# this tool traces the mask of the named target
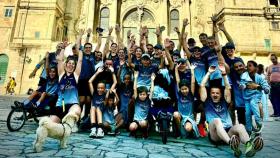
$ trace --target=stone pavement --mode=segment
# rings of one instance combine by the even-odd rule
[[[35,122],[28,121],[24,127],[18,132],[9,132],[6,126],[6,120],[11,104],[15,98],[15,97],[0,96],[0,157],[98,157],[118,158],[127,157],[143,157],[156,158],[189,157],[233,157],[231,151],[228,146],[224,145],[216,147],[209,143],[208,139],[206,138],[196,140],[188,139],[175,139],[169,138],[166,145],[162,144],[160,137],[156,136],[150,137],[146,140],[128,137],[128,133],[123,133],[116,137],[106,136],[101,139],[92,139],[88,137],[88,133],[76,133],[72,134],[69,140],[68,147],[67,149],[59,149],[57,140],[49,138],[46,141],[43,147],[43,152],[39,153],[34,153],[32,149],[32,144],[35,138],[35,131],[37,126]],[[261,152],[257,153],[255,157],[274,158],[279,156],[280,152],[280,122],[274,121],[270,122],[265,122],[263,136],[265,140],[265,147]],[[20,100],[23,98],[16,98]]]

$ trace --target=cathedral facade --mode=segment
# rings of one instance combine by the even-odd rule
[[[156,26],[166,26],[162,37],[169,37],[177,43],[177,38],[176,34],[173,30],[175,26],[180,28],[184,18],[188,18],[190,24],[187,28],[188,36],[194,38],[199,45],[198,35],[203,32],[212,35],[212,27],[211,16],[217,13],[219,21],[224,21],[226,27],[235,42],[237,55],[242,57],[246,60],[253,59],[260,63],[267,65],[270,63],[267,57],[270,52],[280,53],[280,0],[252,0],[248,1],[240,0],[2,0],[0,4],[1,13],[0,14],[0,76],[0,94],[4,94],[4,87],[8,81],[9,76],[15,77],[17,82],[16,93],[25,93],[30,88],[36,88],[37,83],[40,73],[38,71],[35,79],[29,79],[29,75],[36,65],[44,56],[47,51],[54,50],[56,44],[60,41],[67,37],[69,41],[74,42],[79,29],[84,28],[91,28],[94,30],[98,27],[105,28],[104,36],[109,27],[119,23],[122,28],[122,34],[124,38],[128,29],[136,34],[141,26],[147,26],[149,30],[149,42],[154,44],[156,40],[154,33]],[[225,44],[227,41],[224,35],[220,31],[219,35],[221,43]],[[94,31],[91,40],[94,44],[96,40],[96,32]]]

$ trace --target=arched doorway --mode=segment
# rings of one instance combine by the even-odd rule
[[[138,33],[139,33],[140,26],[147,26],[149,30],[149,43],[154,44],[156,44],[156,35],[152,32],[155,32],[156,23],[154,18],[152,14],[148,9],[144,8],[141,8],[137,7],[139,8],[134,8],[127,12],[124,17],[123,20],[122,24],[123,26],[123,37],[126,37],[127,31],[130,30],[131,30],[132,33],[135,34],[137,43],[139,41],[139,37]],[[124,38],[124,43],[126,43],[126,38]]]
[[[7,70],[8,66],[8,60],[9,60],[7,55],[3,54],[0,54],[0,75],[1,81],[0,79],[0,84],[4,84],[6,77]]]

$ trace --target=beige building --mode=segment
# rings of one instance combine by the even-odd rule
[[[43,58],[46,51],[54,50],[56,44],[66,36],[70,41],[74,41],[78,28],[95,28],[99,26],[106,29],[118,23],[122,26],[122,33],[124,36],[129,29],[137,35],[137,31],[141,25],[145,25],[153,32],[156,26],[165,26],[164,36],[168,36],[176,42],[176,35],[173,30],[174,26],[181,26],[184,18],[188,18],[190,23],[187,30],[190,37],[194,37],[198,41],[198,35],[203,32],[211,34],[212,26],[210,18],[214,13],[218,14],[219,20],[225,21],[225,25],[235,42],[237,51],[237,55],[243,56],[245,60],[254,59],[258,62],[267,65],[270,63],[267,57],[270,51],[280,53],[280,0],[174,0],[2,0],[0,3],[0,76],[0,94],[4,94],[4,87],[8,81],[10,76],[15,77],[17,82],[16,93],[26,93],[28,88],[36,88],[40,72],[38,72],[35,79],[29,79],[28,76],[38,62]],[[154,34],[150,33],[149,41],[154,44],[156,39]],[[228,42],[221,32],[220,39],[222,44]],[[94,31],[93,40],[95,36]]]

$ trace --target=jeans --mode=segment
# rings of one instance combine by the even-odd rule
[[[257,98],[251,97],[253,98],[249,100],[245,100],[245,118],[246,122],[245,125],[247,132],[251,133],[252,129],[252,115],[254,115],[255,121],[257,125],[260,125],[262,120],[260,116],[259,105],[260,100],[257,99]]]

